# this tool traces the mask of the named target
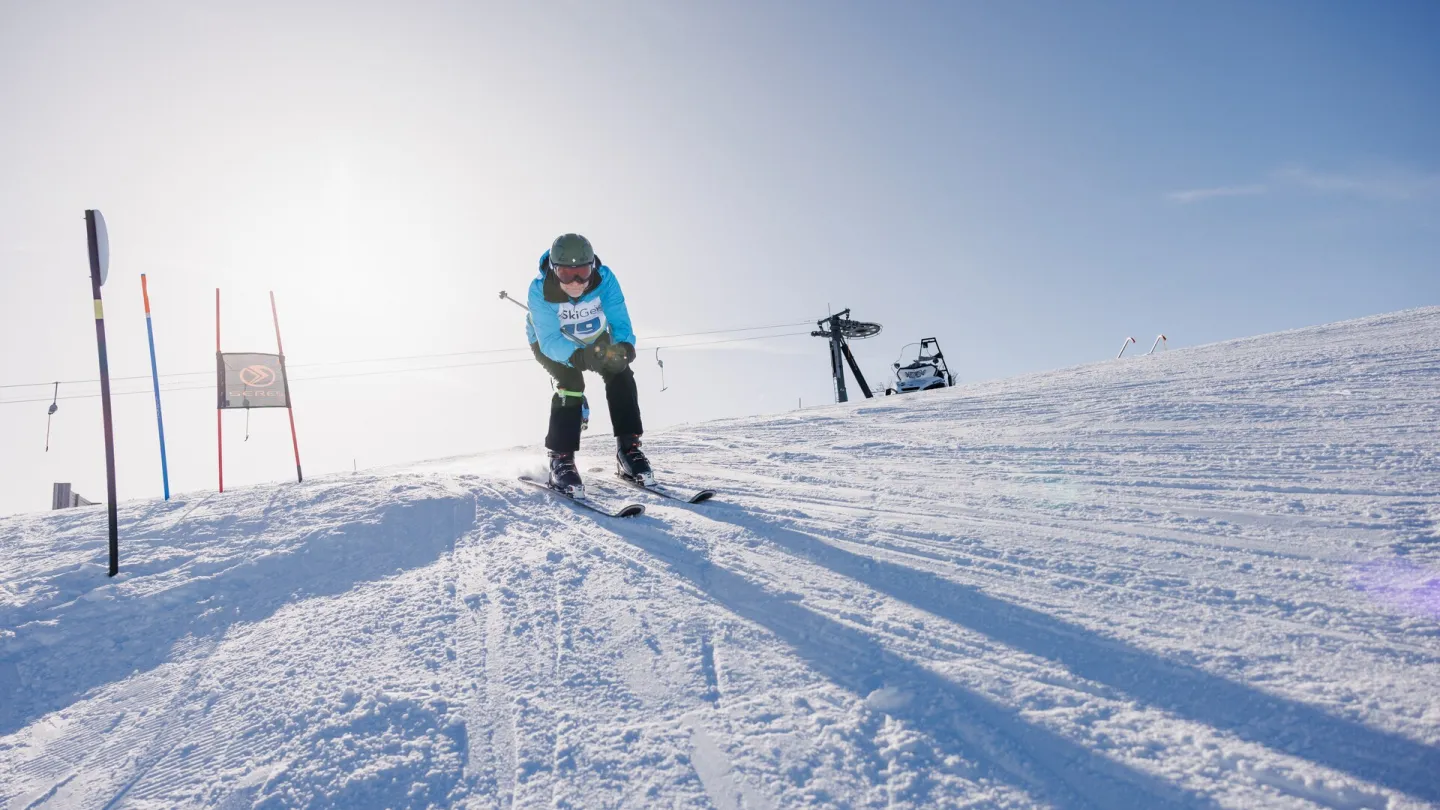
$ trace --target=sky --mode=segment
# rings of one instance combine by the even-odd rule
[[[162,486],[139,275],[149,279],[159,369],[170,391],[162,395],[172,491],[190,499],[216,488],[215,289],[220,288],[225,351],[274,351],[269,292],[274,292],[291,372],[298,440],[307,476],[541,442],[548,412],[548,378],[526,353],[522,314],[496,293],[523,294],[540,255],[559,233],[583,232],[622,282],[639,338],[636,367],[647,428],[820,405],[834,398],[825,343],[806,334],[815,320],[842,308],[885,329],[852,348],[877,389],[908,343],[936,336],[961,383],[1110,360],[1131,335],[1142,353],[1161,332],[1175,348],[1440,303],[1440,6],[1431,2],[1072,3],[1037,2],[435,3],[0,3],[0,440],[0,514],[48,508],[52,481],[102,500],[105,470],[83,211],[101,209],[109,225],[112,259],[105,289],[120,499],[160,497]],[[282,411],[252,411],[224,413],[226,487],[294,478],[290,432]],[[601,395],[590,433],[609,433]],[[55,379],[61,399],[44,440]]]

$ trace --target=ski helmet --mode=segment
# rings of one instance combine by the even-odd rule
[[[555,239],[550,250],[550,262],[552,266],[566,266],[571,267],[587,265],[593,265],[595,261],[595,253],[589,241],[579,234],[567,233]]]

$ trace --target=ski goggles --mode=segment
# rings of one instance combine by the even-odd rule
[[[573,266],[551,264],[551,269],[561,284],[589,281],[594,269],[593,263]]]

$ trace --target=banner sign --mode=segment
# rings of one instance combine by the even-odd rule
[[[283,356],[279,354],[245,353],[218,353],[218,409],[270,408],[290,408],[288,387]]]

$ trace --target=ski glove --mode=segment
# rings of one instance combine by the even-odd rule
[[[609,346],[604,349],[600,369],[606,374],[614,374],[624,371],[636,357],[635,350],[632,344],[625,342],[620,342]]]
[[[569,360],[571,366],[582,371],[587,370],[604,374],[612,374],[622,372],[636,357],[633,345],[626,343],[611,344],[603,339],[583,348],[577,348],[572,354]]]
[[[577,348],[571,357],[571,365],[582,371],[586,370],[598,373],[604,373],[608,370],[607,361],[607,351],[613,348],[603,339],[582,348]]]
[[[570,365],[578,371],[593,371],[599,373],[606,370],[606,359],[605,352],[607,347],[598,343],[575,349],[569,359]]]

